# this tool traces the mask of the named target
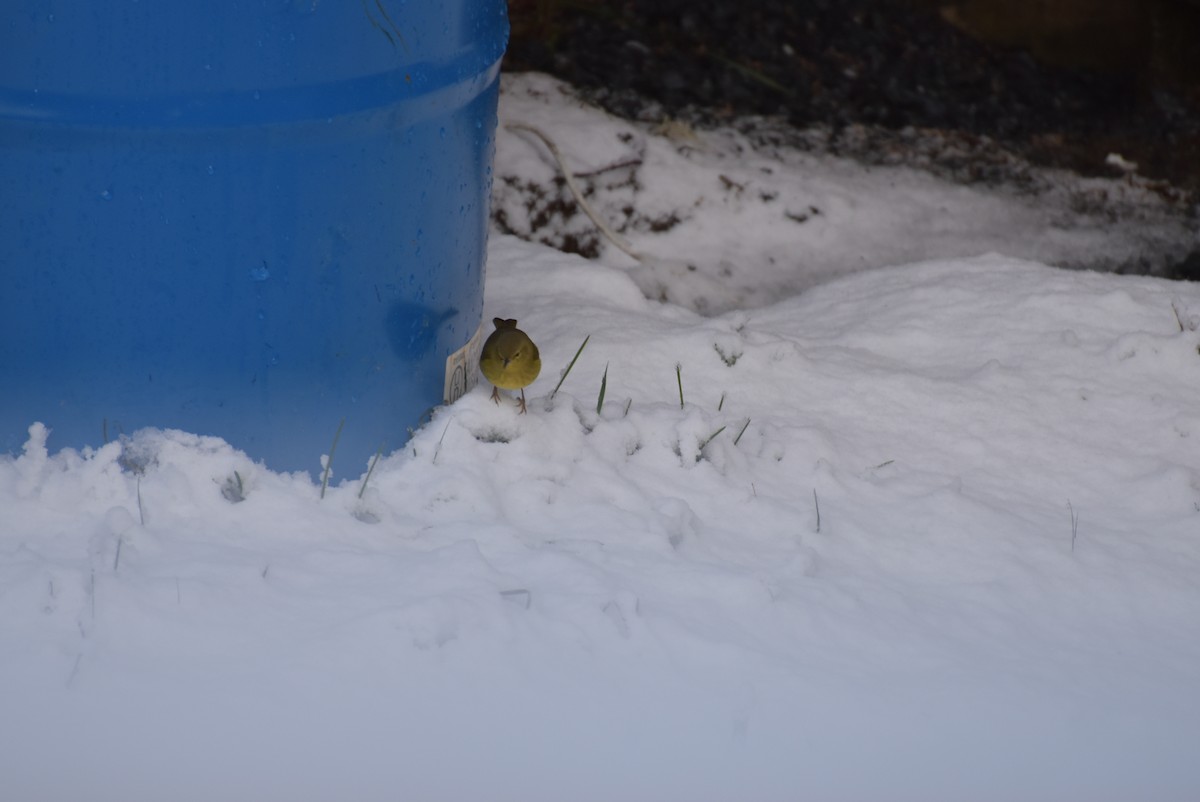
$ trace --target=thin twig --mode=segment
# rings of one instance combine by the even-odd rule
[[[819,501],[816,489],[814,487],[813,492],[814,503],[816,514],[816,526],[815,531],[818,535],[821,530],[821,518],[819,505]]]
[[[736,447],[742,436],[748,427],[752,419],[748,418],[747,419],[743,426],[735,438],[733,443]]]
[[[681,371],[681,363],[677,362],[675,367],[677,376],[677,381],[679,392],[680,405],[681,411],[684,407],[684,398],[682,386]]]
[[[514,131],[526,131],[534,135],[542,141],[550,151],[558,165],[568,188],[584,212],[604,235],[617,247],[631,257],[639,262],[645,258],[640,254],[622,237],[610,228],[607,224],[588,204],[569,170],[561,153],[549,136],[537,127],[523,123],[510,123],[505,127]]]
[[[596,177],[605,173],[632,167],[634,168],[643,166],[644,160],[640,157],[631,157],[631,158],[587,171],[574,171],[574,178],[589,178]]]

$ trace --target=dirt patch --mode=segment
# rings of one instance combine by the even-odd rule
[[[634,119],[680,116],[696,121],[723,121],[748,114],[779,115],[800,126],[823,124],[835,131],[856,124],[899,130],[915,127],[989,138],[1041,165],[1064,167],[1086,175],[1118,175],[1121,169],[1105,162],[1113,152],[1138,165],[1138,173],[1196,194],[1200,189],[1200,99],[1194,93],[1147,87],[1134,72],[1108,73],[1049,66],[1021,50],[984,44],[954,27],[934,11],[911,8],[892,0],[713,0],[637,0],[579,5],[551,0],[513,0],[513,36],[505,68],[545,71],[586,90],[592,100],[615,114]]]

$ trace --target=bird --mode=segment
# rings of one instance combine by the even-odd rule
[[[491,397],[496,404],[500,402],[499,389],[521,390],[519,405],[521,414],[527,413],[524,388],[532,383],[540,373],[541,363],[538,348],[525,332],[517,328],[517,320],[493,318],[495,329],[483,344],[480,357],[480,368],[485,377],[494,385]]]

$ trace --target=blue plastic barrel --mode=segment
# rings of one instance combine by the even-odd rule
[[[186,3],[169,0],[92,0],[74,3],[10,0],[0,19],[0,448],[18,452],[34,420],[51,427],[51,447],[96,445],[149,425],[220,436],[276,469],[316,471],[344,418],[334,466],[358,474],[380,446],[396,449],[447,389],[447,370],[479,327],[500,60],[509,34],[504,0],[250,0]]]

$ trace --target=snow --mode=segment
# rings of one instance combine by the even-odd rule
[[[496,233],[490,242],[485,316],[515,316],[540,346],[544,373],[528,390],[528,416],[478,386],[375,467],[338,465],[325,497],[309,475],[272,472],[219,439],[152,429],[92,451],[55,450],[53,433],[33,421],[24,453],[0,458],[0,798],[15,800],[243,799],[748,800],[1186,800],[1200,796],[1200,445],[1200,287],[1155,279],[1049,268],[1059,248],[1084,258],[1169,240],[1172,223],[1098,226],[1084,214],[1039,228],[1028,198],[953,185],[909,169],[868,169],[810,154],[725,149],[741,134],[703,131],[713,150],[686,154],[646,127],[607,118],[535,75],[508,82],[502,113],[544,127],[582,172],[622,158],[621,131],[633,131],[646,153],[638,193],[596,192],[606,215],[628,202],[644,217],[677,211],[682,222],[667,232],[626,231],[638,249],[664,260],[638,264],[607,246],[595,262]],[[552,163],[529,137],[504,131],[498,145],[497,203],[513,223],[531,219],[505,175],[552,187]],[[820,207],[820,227],[781,220],[776,205],[721,196],[715,170],[756,192],[767,180],[786,208]],[[586,336],[591,338],[557,394],[551,392]],[[585,229],[575,217],[556,224],[559,232]]]
[[[631,274],[650,297],[661,297],[708,314],[764,305],[850,272],[939,258],[964,258],[992,252],[1058,266],[1122,272],[1159,272],[1182,261],[1200,242],[1195,212],[1158,184],[1129,176],[1120,181],[1082,178],[1060,171],[1038,171],[1026,164],[1005,165],[1014,180],[993,186],[956,184],[902,163],[928,163],[927,150],[950,147],[915,133],[905,139],[908,155],[875,152],[902,148],[892,140],[867,148],[873,158],[901,162],[896,165],[865,164],[829,155],[824,131],[798,132],[768,120],[751,121],[740,130],[696,131],[681,123],[651,126],[609,118],[584,105],[569,87],[544,75],[507,76],[500,122],[534,125],[554,138],[602,218],[626,226],[622,233],[643,253],[655,257]],[[495,212],[505,230],[559,247],[576,243],[599,252],[615,267],[631,263],[604,241],[583,214],[565,220],[561,209],[570,196],[553,182],[558,169],[541,144],[525,133],[502,128],[497,142]],[[805,150],[778,144],[792,141]]]

